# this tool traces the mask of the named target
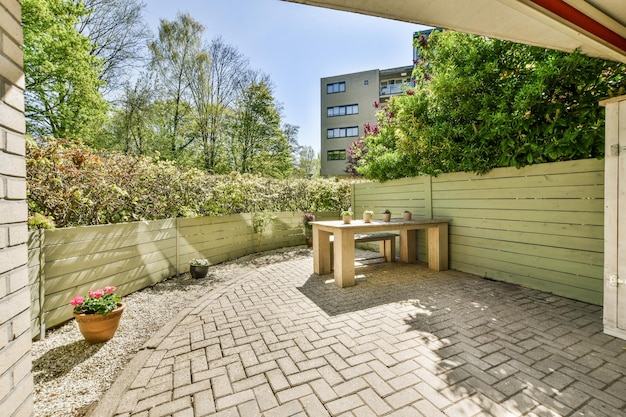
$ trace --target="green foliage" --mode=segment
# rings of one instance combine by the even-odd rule
[[[378,115],[379,126],[362,140],[366,143],[356,169],[367,178],[383,180],[427,174],[462,171],[484,173],[495,167],[510,166],[520,167],[536,163],[602,157],[604,146],[604,111],[597,103],[608,96],[623,94],[626,84],[626,65],[575,54],[571,54],[448,31],[432,34],[427,45],[421,45],[422,60],[416,68],[417,87],[400,96],[394,97]]]
[[[81,3],[70,0],[23,0],[22,5],[22,18],[24,37],[24,69],[26,81],[25,104],[27,123],[27,132],[36,136],[47,136],[79,138],[86,138],[99,128],[105,119],[108,107],[99,90],[103,82],[99,79],[102,62],[91,54],[92,47],[88,38],[78,33],[76,26],[80,18],[88,13]]]
[[[170,159],[177,159],[180,152],[192,144],[196,139],[194,132],[194,110],[191,105],[189,73],[198,62],[202,65],[208,65],[208,55],[203,51],[202,36],[205,29],[203,25],[194,19],[187,13],[179,13],[174,21],[161,20],[157,39],[150,43],[149,47],[152,54],[152,62],[151,66],[156,75],[158,89],[161,93],[160,102],[160,110],[156,111],[160,118],[162,129],[159,136],[165,140],[165,146],[162,150],[163,155]]]
[[[287,178],[293,168],[288,138],[280,125],[280,113],[271,89],[266,79],[258,82],[252,82],[244,91],[238,102],[231,131],[231,142],[230,151],[234,170],[241,173],[251,173],[274,178]]]
[[[259,177],[250,174],[210,175],[195,168],[181,168],[171,162],[149,157],[131,156],[115,153],[99,154],[85,145],[64,140],[55,140],[38,147],[32,141],[27,148],[27,187],[29,211],[33,217],[38,214],[51,217],[58,227],[115,223],[142,220],[269,211],[337,211],[350,204],[350,185],[346,182],[339,182],[322,179],[302,179],[284,180]]]
[[[121,297],[114,293],[117,288],[113,286],[108,286],[103,289],[94,290],[90,290],[88,294],[84,296],[75,296],[69,303],[74,307],[73,312],[77,314],[85,314],[89,315],[94,314],[100,314],[105,315],[116,309],[121,301]]]
[[[262,234],[266,229],[277,217],[266,212],[255,212],[252,217],[252,221],[253,227],[254,232]]]
[[[40,229],[55,230],[55,225],[53,219],[40,213],[35,213],[28,218],[28,225],[29,229]]]

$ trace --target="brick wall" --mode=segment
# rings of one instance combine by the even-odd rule
[[[30,299],[27,266],[27,207],[26,202],[24,120],[24,83],[22,50],[21,8],[19,0],[0,0],[0,409],[3,416],[20,417],[33,415],[33,388],[32,363],[30,353],[31,344],[29,307]]]

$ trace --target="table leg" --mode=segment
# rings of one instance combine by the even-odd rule
[[[381,240],[379,246],[379,252],[381,256],[385,258],[386,262],[395,262],[395,237],[390,239]]]
[[[415,263],[417,258],[417,251],[416,244],[417,230],[414,229],[410,230],[400,230],[400,261],[408,263]]]
[[[313,231],[313,248],[314,270],[315,274],[322,275],[328,274],[331,272],[330,253],[330,238],[331,234],[330,232],[319,230],[314,224]]]
[[[339,232],[334,234],[334,278],[337,285],[343,288],[355,285],[354,260],[355,255],[354,232],[348,229],[343,229]]]
[[[448,223],[443,223],[435,227],[428,228],[428,260],[429,268],[438,271],[443,271],[448,269]]]

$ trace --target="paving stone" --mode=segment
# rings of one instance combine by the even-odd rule
[[[309,395],[299,399],[299,400],[308,416],[323,417],[330,416],[329,412],[327,411],[325,407],[315,395]]]
[[[193,394],[193,404],[196,417],[202,417],[214,414],[216,412],[215,408],[215,404],[213,399],[213,395],[211,390],[205,390]]]
[[[184,385],[175,386],[172,394],[174,399],[195,394],[199,392],[204,392],[208,391],[211,392],[211,382],[208,378],[207,380],[200,381],[196,383]]]
[[[358,408],[364,405],[363,400],[357,395],[352,393],[352,395],[345,397],[332,401],[326,404],[326,407],[332,415],[338,415],[344,412]]]
[[[343,377],[332,367],[329,365],[323,366],[325,367],[318,368],[318,371],[322,377],[326,382],[332,386],[336,385],[344,381]]]
[[[301,372],[287,376],[287,380],[291,386],[295,386],[307,383],[321,378],[320,372],[316,369],[312,369],[305,371]]]
[[[302,405],[299,401],[294,400],[282,405],[269,410],[264,413],[264,417],[306,417],[306,414]]]
[[[256,400],[251,400],[237,406],[237,410],[238,410],[240,416],[255,416],[260,415],[260,411],[259,406]]]
[[[186,409],[191,410],[192,406],[188,397],[184,397],[169,402],[163,403],[151,408],[149,411],[149,417],[161,417],[168,416]]]
[[[477,414],[482,411],[482,408],[470,399],[468,397],[456,402],[445,410],[443,411],[446,415],[451,417],[460,416],[472,416]]]
[[[324,380],[320,378],[320,380],[311,381],[310,385],[317,396],[321,400],[325,403],[329,402],[338,398],[339,397],[335,390]]]
[[[362,390],[368,387],[368,385],[364,378],[359,377],[347,381],[343,383],[333,386],[334,391],[341,397],[347,396],[348,395]]]
[[[211,385],[213,388],[213,393],[216,399],[218,398],[233,394],[233,390],[230,381],[226,375],[219,375],[211,379]]]
[[[243,391],[237,392],[233,394],[218,398],[215,399],[215,404],[217,411],[233,407],[236,407],[242,404],[251,400],[255,399],[254,391],[250,389]]]
[[[359,397],[364,401],[366,405],[378,415],[380,416],[392,411],[391,407],[371,388],[367,388],[358,392]]]
[[[403,407],[414,403],[418,401],[422,398],[421,394],[412,388],[407,388],[403,390],[395,393],[386,397],[385,400],[395,409],[399,409]]]
[[[296,399],[304,397],[313,393],[312,388],[308,385],[300,385],[296,387],[287,389],[279,392],[276,395],[277,400],[278,398],[279,403],[284,404]]]

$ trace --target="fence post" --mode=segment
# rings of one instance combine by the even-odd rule
[[[44,305],[45,301],[45,235],[45,229],[39,229],[38,233],[39,249],[39,270],[38,274],[39,288],[39,322],[40,326],[39,335],[37,340],[41,340],[45,339],[45,333],[46,331]]]
[[[424,183],[424,196],[425,214],[425,218],[429,219],[433,219],[433,212],[432,189],[432,176],[429,175],[424,177],[425,178]]]
[[[350,211],[351,209],[354,213],[356,203],[355,190],[355,184],[353,183],[349,186],[351,186],[351,202]],[[342,208],[342,210],[345,210],[345,208]]]
[[[180,243],[179,245],[180,238],[179,240],[180,235],[179,228],[179,218],[175,216],[175,228],[176,238],[175,261],[175,265],[176,277],[180,277],[179,264],[179,259],[180,255],[179,253],[179,249]]]

